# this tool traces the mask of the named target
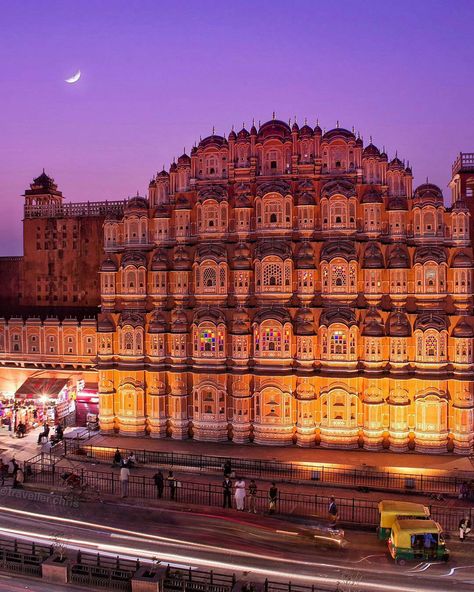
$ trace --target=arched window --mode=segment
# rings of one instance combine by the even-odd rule
[[[216,275],[216,270],[213,268],[208,267],[204,269],[203,278],[204,288],[210,288],[215,287],[217,282]]]
[[[133,335],[131,331],[126,331],[123,338],[124,348],[125,352],[130,353],[134,352],[133,351]]]
[[[333,355],[347,355],[347,336],[345,331],[341,330],[336,330],[332,332],[330,343],[330,353]]]
[[[283,267],[281,263],[271,262],[273,263],[267,263],[263,265],[263,286],[269,286],[282,287],[283,282],[282,275],[282,267]]]

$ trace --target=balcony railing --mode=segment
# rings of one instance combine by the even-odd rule
[[[49,218],[54,217],[61,218],[76,217],[105,216],[110,213],[119,215],[123,214],[124,207],[127,200],[119,201],[88,202],[76,203],[65,203],[59,204],[55,203],[47,204],[43,204],[25,205],[24,210],[25,218]]]
[[[452,174],[454,175],[462,171],[474,171],[474,153],[463,153],[461,152],[456,159],[452,167]]]

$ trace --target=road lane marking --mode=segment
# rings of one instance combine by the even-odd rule
[[[300,534],[297,532],[288,531],[282,530],[278,530],[277,528],[276,532],[281,534],[285,534],[290,535],[297,536]]]

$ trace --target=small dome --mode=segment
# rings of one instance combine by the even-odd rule
[[[300,137],[312,137],[313,135],[313,131],[311,127],[306,124],[300,129]]]
[[[299,269],[305,269],[314,268],[314,250],[309,241],[306,240],[301,242],[301,243],[295,257],[296,267]]]
[[[219,147],[227,145],[227,140],[222,136],[214,134],[213,134],[209,136],[200,141],[199,146],[200,147],[204,147],[212,145]]]
[[[369,241],[365,249],[362,263],[362,267],[366,269],[379,269],[385,267],[383,255],[379,246],[375,241]]]
[[[268,121],[261,125],[258,131],[258,135],[259,139],[264,140],[270,138],[278,138],[282,139],[291,138],[291,131],[289,126],[284,122],[280,120],[274,119],[269,121]]]
[[[361,138],[359,136],[356,140],[356,146],[359,147],[363,147],[363,142]]]
[[[171,332],[178,333],[183,333],[187,332],[188,326],[187,318],[185,313],[182,308],[177,308],[172,311],[171,318]]]
[[[303,192],[299,194],[298,193],[296,200],[296,206],[314,206],[315,202],[314,198],[312,194],[308,192]]]
[[[394,196],[389,198],[387,205],[387,211],[408,211],[408,203],[406,197],[400,196]]]
[[[474,330],[464,317],[461,317],[456,325],[453,330],[451,336],[457,338],[474,338]]]
[[[321,136],[322,134],[322,130],[318,123],[314,129],[314,134],[317,135]]]
[[[118,271],[118,266],[115,260],[108,256],[101,264],[100,271],[103,272],[114,272]]]
[[[295,121],[292,126],[291,131],[294,132],[299,132],[299,127],[296,121]]]
[[[361,204],[370,204],[383,203],[383,199],[381,193],[378,191],[374,189],[370,189],[364,193],[361,200]]]
[[[125,208],[125,211],[138,210],[147,210],[148,208],[148,202],[146,198],[139,196],[135,196],[127,201]]]
[[[417,330],[425,331],[429,329],[434,329],[439,332],[449,329],[449,319],[443,311],[425,311],[419,313],[416,318],[414,325],[414,329]]]
[[[462,251],[458,251],[452,258],[451,267],[454,268],[472,268],[473,264],[472,258],[466,253]]]
[[[372,143],[370,143],[364,148],[363,153],[363,157],[378,157],[380,156],[380,152],[378,148]]]
[[[390,314],[388,320],[387,335],[395,337],[411,337],[411,326],[406,314],[401,311],[395,311]]]
[[[380,160],[383,161],[388,162],[388,157],[387,155],[383,150],[380,154]]]
[[[250,131],[250,133],[251,135],[256,136],[257,134],[258,133],[256,128],[254,124],[253,123]]]
[[[98,331],[104,333],[114,333],[115,331],[115,326],[112,320],[109,316],[101,315],[99,316],[98,325]]]
[[[411,167],[407,165],[405,169],[405,173],[408,175],[412,176],[412,169]]]
[[[388,168],[391,170],[404,170],[404,166],[400,159],[397,157],[396,157],[390,161]]]
[[[333,128],[324,134],[322,139],[329,141],[333,139],[338,137],[342,138],[346,140],[356,140],[354,133],[344,128]]]
[[[157,179],[161,178],[165,179],[169,178],[169,173],[163,169],[163,170],[158,173],[157,173],[156,177]]]
[[[233,313],[232,318],[230,329],[232,334],[248,334],[250,331],[250,320],[248,315],[244,308],[239,306]]]
[[[427,203],[435,205],[443,205],[443,195],[441,190],[438,186],[429,183],[425,183],[417,187],[414,193],[414,204]]]
[[[175,269],[184,270],[189,270],[191,267],[191,259],[189,254],[187,248],[179,244],[175,249],[173,258]]]
[[[154,254],[152,259],[151,266],[151,271],[155,271],[166,270],[168,266],[166,250],[162,249],[157,249]]]
[[[228,140],[234,140],[238,137],[237,136],[234,130],[232,129],[228,136]]]
[[[400,268],[410,268],[410,257],[407,249],[405,245],[395,244],[389,252],[387,259],[387,266],[389,269]]]
[[[148,333],[162,333],[166,332],[166,322],[164,317],[162,313],[157,310],[153,315],[152,319],[150,321],[148,328]]]
[[[375,307],[370,307],[365,317],[364,322],[364,326],[362,331],[362,335],[364,336],[383,337],[385,334],[385,330],[383,322],[381,316]]]
[[[178,165],[190,165],[191,163],[191,158],[185,153],[183,153],[178,159]]]
[[[313,314],[309,308],[302,308],[297,311],[294,322],[295,326],[295,335],[314,335],[315,331]]]
[[[249,132],[243,127],[238,133],[238,139],[242,140],[246,140],[249,136]]]

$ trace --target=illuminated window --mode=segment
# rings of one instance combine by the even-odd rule
[[[330,346],[330,353],[334,355],[343,355],[347,354],[347,340],[346,336],[344,332],[340,330],[337,330],[332,333],[331,337]]]

